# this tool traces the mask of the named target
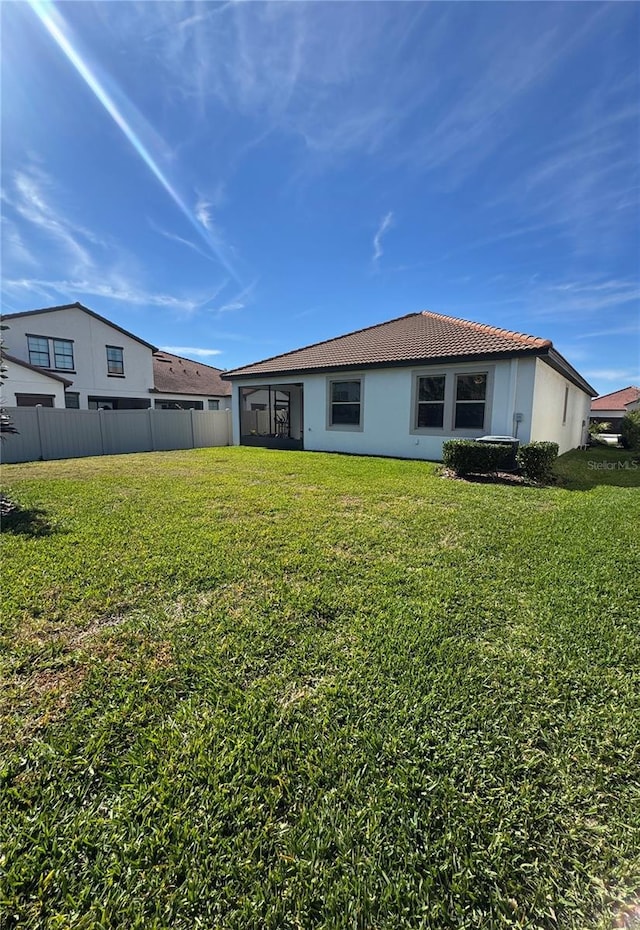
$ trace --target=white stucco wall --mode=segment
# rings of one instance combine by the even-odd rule
[[[514,413],[522,413],[522,420],[518,425],[518,436],[524,443],[530,438],[533,387],[535,372],[535,358],[485,363],[467,363],[434,367],[370,369],[363,371],[309,374],[286,377],[276,376],[271,381],[279,385],[303,383],[304,448],[309,450],[392,456],[440,461],[442,454],[442,444],[446,439],[487,434],[514,435]],[[445,374],[452,387],[455,373],[490,372],[490,396],[483,430],[472,433],[452,429],[452,410],[448,410],[443,430],[419,431],[414,429],[414,410],[413,387],[416,374]],[[327,424],[328,380],[361,378],[363,398],[361,429],[330,429]],[[239,392],[241,387],[251,387],[268,383],[269,378],[234,380],[232,401],[233,443],[240,443]]]
[[[149,348],[78,308],[72,307],[7,320],[8,328],[3,334],[6,353],[29,362],[27,334],[45,337],[73,340],[75,370],[71,372],[63,371],[56,372],[74,383],[67,390],[80,393],[80,408],[87,409],[87,396],[148,398],[151,402],[150,389],[153,385],[153,370],[152,353]],[[123,348],[125,377],[109,375],[107,371],[106,345]]]
[[[531,441],[550,441],[558,443],[560,454],[575,448],[585,441],[585,431],[589,421],[591,402],[591,397],[542,360],[535,359],[535,383],[533,399]],[[565,389],[568,389],[566,418],[563,424]]]
[[[3,406],[10,407],[17,406],[16,394],[32,394],[54,396],[53,405],[57,408],[64,408],[65,404],[63,383],[54,378],[50,377],[45,373],[37,372],[17,364],[5,358],[2,363],[7,378],[2,381],[0,389],[0,397]]]

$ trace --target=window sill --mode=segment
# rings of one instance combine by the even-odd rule
[[[47,371],[62,375],[67,374],[75,374],[78,372],[74,369],[64,369],[42,366],[32,366],[38,368],[44,371]]]
[[[126,378],[126,375],[122,374],[117,374],[107,373],[107,377],[112,378],[117,378],[122,379]]]
[[[326,429],[329,431],[344,432],[363,432],[363,426],[351,425],[343,425],[327,425]]]

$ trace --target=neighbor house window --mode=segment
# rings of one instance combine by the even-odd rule
[[[208,410],[213,411],[211,410],[215,411],[219,410],[219,406],[220,404],[219,400],[215,399],[209,399],[208,402]]]
[[[569,390],[568,386],[565,386],[564,402],[563,411],[562,424],[564,425],[566,424],[568,403]]]
[[[480,430],[484,428],[487,387],[487,373],[477,373],[475,374],[457,374],[456,379],[454,429],[475,429]]]
[[[29,359],[29,363],[35,366],[49,368],[50,364],[49,342],[46,337],[34,336],[27,336]]]
[[[444,375],[421,377],[417,378],[417,397],[416,428],[442,428],[444,423],[445,387],[446,380]]]
[[[107,360],[107,366],[108,374],[113,375],[124,375],[124,368],[123,349],[119,347],[107,346],[106,348]]]
[[[24,406],[31,407],[40,406],[54,408],[54,397],[50,395],[28,394],[22,394],[16,393],[16,406]]]
[[[35,366],[44,368],[67,371],[74,371],[74,365],[73,340],[27,335],[29,363]],[[50,363],[53,358],[53,365]]]
[[[68,409],[79,409],[80,406],[79,401],[79,393],[66,391],[65,394],[65,407]]]
[[[73,371],[74,367],[73,342],[69,340],[59,339],[52,339],[53,346],[54,364],[55,369]]]
[[[330,381],[330,411],[329,420],[330,426],[360,427],[361,423],[361,404],[362,386],[360,380]]]

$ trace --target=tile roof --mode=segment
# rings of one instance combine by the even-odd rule
[[[406,364],[423,361],[441,361],[481,356],[531,354],[551,349],[552,343],[548,340],[428,311],[411,314],[261,361],[225,373],[224,377],[238,377],[265,374],[282,374],[303,371],[381,365]]]
[[[63,383],[66,388],[74,384],[72,380],[67,379],[62,376],[43,368],[35,366],[25,361],[7,353],[2,352],[1,356],[2,360],[6,360],[13,363],[44,376]]]
[[[194,395],[227,396],[231,394],[231,385],[221,379],[221,370],[207,365],[180,357],[164,351],[158,351],[153,357],[154,383],[154,392]]]
[[[596,410],[619,410],[623,411],[626,405],[640,399],[640,388],[635,386],[628,386],[626,388],[600,396],[594,399],[591,406],[592,411]]]

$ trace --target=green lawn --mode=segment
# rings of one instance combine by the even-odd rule
[[[557,464],[563,485],[547,489],[469,483],[439,478],[437,466],[416,462],[228,448],[6,466],[3,487],[24,509],[4,524],[0,838],[2,928],[300,930],[557,928],[572,930],[628,926],[640,892],[640,638],[639,634],[640,474],[630,454],[608,449],[571,453]]]

